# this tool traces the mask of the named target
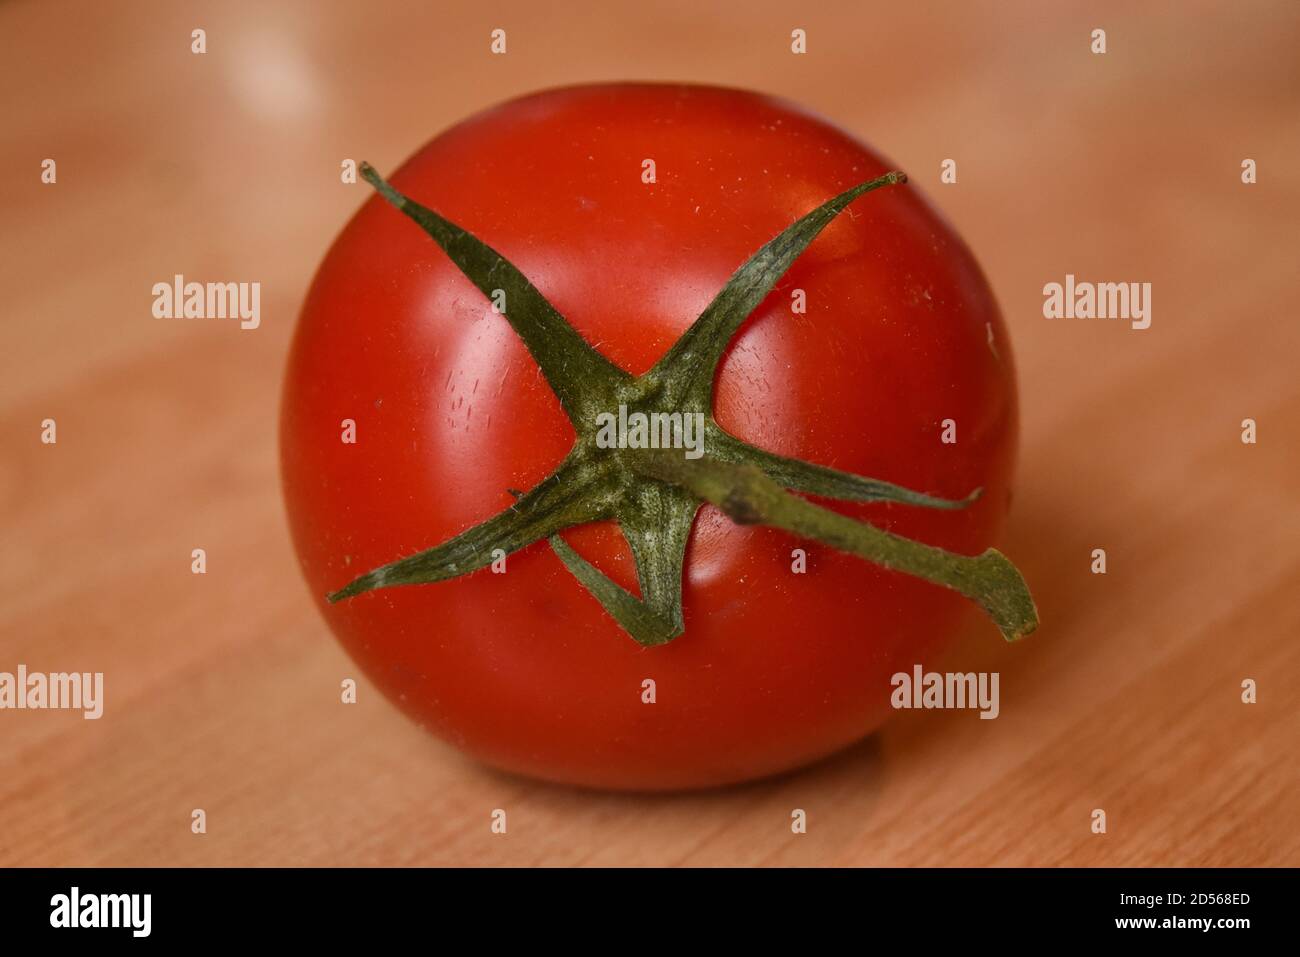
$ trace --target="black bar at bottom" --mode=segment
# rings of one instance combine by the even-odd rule
[[[847,936],[860,945],[895,937],[926,945],[947,941],[999,946],[1003,942],[1127,937],[1139,943],[1214,941],[1217,948],[1268,938],[1294,938],[1295,870],[1214,869],[764,870],[249,869],[13,869],[0,872],[0,927],[7,943],[34,938],[84,945],[200,942],[206,944],[281,941],[298,945],[356,942],[374,946],[423,939],[431,950],[464,949],[464,941],[568,944],[585,939],[613,950],[642,943],[670,949],[712,938],[733,945],[747,938],[773,945],[778,936],[807,935],[807,945]]]

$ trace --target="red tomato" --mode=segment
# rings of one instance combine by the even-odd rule
[[[486,763],[546,779],[609,788],[668,789],[716,785],[776,773],[826,756],[874,730],[890,715],[890,676],[931,660],[951,638],[969,604],[955,593],[767,527],[737,526],[709,505],[700,511],[687,554],[684,593],[685,633],[664,646],[646,648],[632,641],[542,541],[508,557],[505,575],[484,569],[451,581],[378,590],[329,606],[324,596],[367,570],[440,543],[498,511],[557,467],[576,435],[530,356],[501,315],[420,229],[373,194],[330,248],[306,300],[289,359],[282,416],[283,479],[291,527],[306,579],[333,631],[375,684],[422,725]],[[752,252],[805,213],[844,190],[893,168],[846,133],[786,103],[748,92],[691,86],[629,84],[575,87],[531,95],[475,115],[432,140],[391,177],[393,187],[473,232],[513,262],[592,344],[628,372],[642,374],[669,348]],[[743,327],[719,369],[714,413],[732,434],[774,451],[955,499],[980,486],[984,496],[964,511],[940,511],[882,503],[832,506],[901,534],[968,555],[990,546],[1007,506],[1018,425],[1011,352],[997,307],[975,260],[947,224],[910,185],[862,196],[817,238]],[[605,522],[564,533],[576,550],[627,589],[637,590],[631,554],[615,526]],[[940,442],[945,418],[956,422],[957,443]],[[356,421],[356,444],[340,441],[345,418]],[[806,574],[791,571],[796,548],[807,551]],[[806,292],[806,314],[791,312],[794,290]],[[656,182],[642,182],[644,159],[655,161]]]

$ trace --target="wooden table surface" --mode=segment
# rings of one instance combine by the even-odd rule
[[[967,4],[583,3],[560,15],[539,4],[110,4],[49,0],[0,5],[2,368],[0,379],[0,670],[104,671],[106,714],[0,710],[0,865],[413,864],[1300,865],[1300,404],[1297,243],[1300,208],[1300,8],[1291,3]],[[339,680],[357,674],[311,604],[288,540],[277,477],[277,389],[295,316],[316,263],[365,192],[338,182],[342,158],[365,158],[388,170],[439,130],[495,100],[558,83],[626,78],[681,79],[757,88],[800,101],[887,152],[943,208],[981,260],[1007,317],[1020,371],[1024,431],[1017,497],[1003,547],[1026,571],[1045,623],[1030,641],[1005,647],[975,615],[947,662],[953,669],[1001,672],[1002,717],[982,722],[969,712],[910,712],[840,757],[787,777],[712,793],[644,798],[575,791],[488,772],[415,728],[362,679],[356,706],[339,704]],[[262,328],[154,321],[150,286],[176,275],[261,281]],[[1043,284],[1066,275],[1152,283],[1153,326],[1043,319]],[[508,54],[488,53],[492,28],[508,29]],[[508,809],[509,833],[490,833],[491,809]],[[958,184],[939,184],[942,159],[958,160]],[[1091,549],[1107,549],[1108,574],[1090,573]],[[793,28],[808,30],[808,54],[789,52]],[[190,574],[194,547],[208,551],[208,574]],[[39,441],[44,418],[58,421],[57,445]],[[1089,52],[1093,28],[1106,29],[1108,53]],[[794,807],[808,812],[807,834],[790,833]],[[42,159],[57,160],[57,183],[40,183]],[[207,811],[207,834],[191,833],[191,809]],[[192,29],[206,29],[207,53],[190,53]],[[1258,420],[1258,443],[1240,441],[1245,417]],[[1108,812],[1107,834],[1091,833],[1092,809]],[[1241,183],[1242,159],[1257,161],[1258,183]],[[1258,703],[1241,702],[1245,678],[1258,682]]]

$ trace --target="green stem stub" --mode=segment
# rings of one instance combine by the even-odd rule
[[[440,582],[482,568],[501,552],[509,553],[545,538],[568,570],[633,639],[646,646],[662,645],[684,633],[682,586],[685,550],[699,505],[709,503],[739,524],[763,524],[814,540],[879,565],[954,590],[980,606],[1010,642],[1030,634],[1038,624],[1037,611],[1021,574],[1003,554],[991,549],[978,556],[959,555],[879,529],[792,494],[801,492],[842,501],[885,501],[923,508],[962,509],[977,499],[980,489],[957,501],[778,455],[750,445],[723,430],[711,416],[713,382],[719,362],[740,327],[817,235],[857,198],[873,190],[907,182],[899,171],[857,185],[808,213],[756,251],[734,274],[693,324],[650,371],[636,378],[614,365],[586,341],[516,267],[468,231],[398,192],[364,162],[360,172],[390,204],[416,222],[487,297],[504,288],[510,305],[506,318],[532,354],[577,433],[574,447],[556,471],[499,514],[434,547],[369,571],[327,597],[333,603],[379,588]],[[565,528],[614,518],[629,542],[638,572],[639,597],[619,586],[576,552],[560,534]],[[653,423],[681,423],[683,416],[698,414],[703,438],[698,455],[685,456],[681,449],[610,446],[598,422],[615,411]]]

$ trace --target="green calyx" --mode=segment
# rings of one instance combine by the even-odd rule
[[[504,297],[504,316],[532,354],[578,434],[574,446],[555,471],[500,513],[437,546],[369,571],[327,598],[334,603],[378,588],[439,582],[469,573],[544,538],[571,573],[634,640],[646,646],[663,644],[683,634],[682,587],[685,551],[696,512],[702,503],[712,504],[737,523],[773,526],[956,591],[978,604],[1010,642],[1030,634],[1038,624],[1037,612],[1022,576],[1006,557],[992,548],[977,556],[963,556],[893,534],[818,505],[794,493],[801,492],[844,501],[886,501],[926,508],[961,509],[979,497],[978,489],[962,500],[950,500],[764,451],[724,431],[711,416],[715,371],[736,332],[816,236],[857,197],[907,180],[895,171],[854,187],[808,213],[762,247],[734,273],[709,306],[651,370],[635,378],[598,353],[509,261],[464,229],[397,192],[364,162],[361,175],[392,205],[416,222],[488,298]],[[576,552],[559,534],[568,527],[608,519],[616,520],[630,546],[638,573],[639,597],[619,586]],[[629,419],[661,423],[663,436],[681,439],[686,420],[702,423],[689,452],[664,442],[610,443],[611,420],[621,412]]]

